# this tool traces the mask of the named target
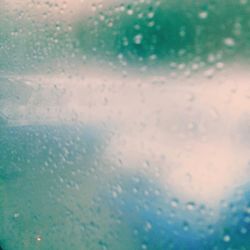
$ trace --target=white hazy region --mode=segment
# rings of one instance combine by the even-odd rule
[[[206,78],[202,72],[196,73],[190,77],[180,76],[176,78],[171,77],[168,73],[158,72],[150,76],[131,74],[125,77],[115,73],[104,70],[77,69],[78,75],[67,78],[65,75],[35,76],[29,75],[17,78],[36,89],[25,105],[2,110],[12,123],[19,124],[58,123],[75,121],[87,124],[101,124],[113,133],[105,152],[106,157],[120,162],[123,169],[129,171],[142,171],[150,177],[155,178],[163,186],[184,201],[192,201],[205,204],[211,207],[219,207],[220,202],[227,199],[241,186],[247,183],[249,176],[248,166],[250,149],[250,87],[249,83],[250,73],[246,68],[232,65],[215,72],[214,78]]]

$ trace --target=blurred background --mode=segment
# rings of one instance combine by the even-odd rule
[[[50,249],[103,250],[211,250],[250,250],[250,88],[249,56],[250,52],[250,3],[246,0],[209,0],[205,1],[181,0],[102,0],[44,0],[0,0],[0,250],[46,250]]]

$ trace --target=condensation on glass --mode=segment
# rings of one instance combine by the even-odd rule
[[[249,60],[250,56],[250,4],[248,0],[215,0],[203,1],[181,0],[47,0],[0,0],[0,250],[71,250],[183,250],[198,249],[203,250],[250,249],[250,88]]]

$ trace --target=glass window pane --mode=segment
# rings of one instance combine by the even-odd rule
[[[177,0],[112,0],[105,1],[89,0],[11,0],[0,0],[0,250],[45,250],[52,249],[101,250],[172,250],[209,249],[217,250],[232,249],[250,250],[250,187],[249,183],[250,115],[249,57],[250,53],[250,3],[246,0],[215,0],[207,1]]]

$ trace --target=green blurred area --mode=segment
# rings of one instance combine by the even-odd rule
[[[135,66],[139,64],[158,65],[173,60],[180,62],[185,62],[195,60],[204,60],[211,54],[228,59],[238,56],[248,59],[249,53],[250,31],[250,4],[242,1],[217,1],[149,1],[142,3],[138,1],[111,7],[88,17],[83,15],[82,19],[73,20],[70,24],[66,21],[54,21],[38,20],[29,16],[10,13],[2,9],[0,17],[0,70],[24,70],[28,68],[35,68],[50,64],[56,60],[65,62],[85,58],[109,61],[116,61],[124,65],[128,63]]]
[[[245,57],[249,56],[250,26],[250,4],[242,4],[238,1],[160,1],[146,3],[142,3],[135,1],[134,3],[110,9],[90,19],[87,24],[83,22],[77,25],[79,26],[77,34],[81,47],[83,51],[92,46],[96,48],[96,54],[108,57],[115,57],[120,54],[130,62],[134,63],[143,62],[149,63],[154,60],[158,63],[165,61],[175,60],[184,62],[192,60],[197,57],[202,59],[206,58],[209,54],[219,54],[227,58],[237,55]],[[140,36],[140,41],[136,42],[137,36]]]
[[[111,6],[107,9],[89,14],[82,14],[82,18],[78,17],[70,23],[66,21],[41,20],[24,15],[16,16],[2,8],[0,19],[0,70],[26,70],[30,68],[36,69],[44,65],[50,65],[57,60],[65,63],[83,58],[90,60],[94,59],[121,63],[123,65],[129,64],[134,66],[143,64],[152,65],[160,65],[167,61],[186,62],[204,60],[212,54],[225,60],[231,60],[236,57],[249,58],[250,26],[250,4],[245,1],[221,1],[217,0],[209,1],[179,1],[148,1],[144,2],[138,1]]]

